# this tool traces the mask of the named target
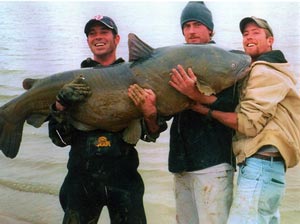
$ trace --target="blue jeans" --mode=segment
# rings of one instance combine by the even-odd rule
[[[237,184],[237,187],[227,223],[228,224],[273,224],[280,223],[279,207],[283,197],[285,189],[285,169],[283,161],[268,161],[251,157],[246,159],[245,163],[240,166]]]

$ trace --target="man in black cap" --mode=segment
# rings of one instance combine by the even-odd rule
[[[232,201],[235,160],[232,150],[232,143],[233,129],[227,127],[209,116],[200,114],[192,108],[175,115],[171,126],[170,135],[169,170],[174,176],[176,207],[176,215],[177,223],[184,224],[205,224],[209,223],[216,224],[223,224],[227,219]],[[180,92],[195,101],[209,105],[211,109],[216,109],[233,112],[238,102],[238,96],[233,86],[216,95],[206,96],[199,91],[195,84],[196,78],[190,68],[187,74],[182,67],[178,65],[178,68],[172,70],[173,74],[169,83]],[[183,10],[181,16],[181,27],[186,43],[191,44],[199,44],[214,43],[212,39],[214,26],[211,12],[203,2],[189,2]],[[148,103],[152,97],[149,93],[144,93],[144,99],[142,92],[134,85],[129,89],[129,93],[136,105],[140,105],[139,97]],[[155,123],[147,123],[149,131],[152,132],[159,130]],[[144,110],[150,110],[151,104],[149,103],[146,108],[141,106]]]
[[[118,34],[118,29],[116,25],[113,20],[109,17],[100,15],[96,15],[93,19],[89,20],[84,29],[84,31],[87,37],[87,41],[91,51],[93,54],[93,59],[89,58],[85,60],[81,63],[81,68],[88,67],[92,67],[101,65],[102,66],[107,66],[123,62],[125,61],[121,58],[116,60],[116,50],[118,43],[119,45],[120,37]],[[106,35],[112,33],[114,38],[105,38]],[[99,40],[98,33],[102,34],[101,37],[103,41],[99,41]]]
[[[271,28],[266,20],[255,17],[246,17],[240,21],[240,28],[243,38],[243,46],[245,51],[252,59],[251,72],[244,81],[239,104],[234,113],[217,110],[210,111],[210,115],[226,125],[235,129],[236,133],[233,142],[233,149],[239,165],[239,173],[236,191],[227,224],[246,223],[280,223],[279,207],[282,201],[285,189],[285,174],[286,168],[294,167],[299,163],[300,153],[300,97],[296,85],[296,77],[293,73],[291,67],[280,50],[273,50],[274,35]],[[209,109],[198,104],[195,109],[200,113],[205,114],[209,113]]]
[[[59,197],[61,205],[65,213],[63,221],[63,224],[95,224],[97,223],[103,207],[107,206],[112,224],[145,224],[146,220],[143,203],[144,184],[140,175],[137,170],[139,163],[137,151],[132,144],[126,143],[123,139],[123,131],[115,133],[109,132],[103,130],[83,131],[75,129],[68,121],[69,108],[76,106],[77,103],[83,100],[90,94],[90,89],[79,76],[72,82],[64,86],[59,92],[57,96],[57,100],[52,107],[52,116],[49,122],[49,135],[55,145],[62,147],[71,146],[67,168],[68,172],[60,191]],[[117,27],[113,20],[106,16],[97,16],[86,23],[84,31],[87,37],[87,42],[93,54],[93,59],[89,58],[85,60],[81,63],[81,67],[107,66],[124,62],[122,58],[116,59],[116,49],[120,39]]]

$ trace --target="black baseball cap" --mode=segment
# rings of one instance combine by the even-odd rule
[[[85,27],[84,31],[86,35],[87,37],[89,33],[91,29],[91,28],[100,23],[101,24],[107,27],[112,30],[117,34],[118,34],[118,29],[115,23],[111,18],[107,16],[98,15],[96,16],[90,20],[89,20],[85,26]]]

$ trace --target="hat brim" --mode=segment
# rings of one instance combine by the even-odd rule
[[[254,17],[247,17],[241,20],[240,25],[240,30],[243,35],[243,33],[245,28],[247,24],[253,22],[251,23],[255,23],[258,27],[268,30],[268,32],[269,32],[271,36],[273,36],[273,32],[270,26],[268,25],[267,21],[263,20],[264,19],[257,18],[253,16]]]
[[[112,30],[115,30],[114,27],[113,27],[109,25],[103,21],[98,20],[94,19],[91,20],[87,23],[85,27],[85,32],[87,36],[93,26],[99,25],[103,25]]]
[[[244,30],[246,25],[249,23],[253,22],[257,24],[259,26],[260,26],[257,21],[253,18],[251,17],[247,17],[243,19],[242,19],[240,23],[240,30],[242,34]]]

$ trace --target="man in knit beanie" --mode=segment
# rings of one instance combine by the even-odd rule
[[[231,150],[233,131],[232,129],[211,118],[210,114],[206,115],[201,114],[192,108],[175,115],[173,119],[170,131],[169,169],[174,175],[174,185],[176,205],[176,218],[178,224],[221,224],[226,223],[232,201],[233,191],[233,180],[235,164],[235,158]],[[219,110],[234,111],[238,101],[234,87],[229,88],[216,95],[207,96],[199,92],[196,86],[196,77],[190,68],[186,72],[180,64],[177,68],[172,69],[172,75],[170,81],[171,86],[194,101],[196,106],[197,103],[208,105],[213,110],[218,109]],[[212,15],[210,11],[203,2],[189,2],[183,10],[180,19],[182,31],[184,37],[187,44],[203,44],[214,43],[212,40],[214,25]],[[132,92],[136,95],[142,94],[141,98],[146,102],[133,102],[143,111],[142,105],[147,105],[148,111],[151,104],[148,99],[150,98],[155,99],[150,93],[150,91],[139,92],[141,88],[137,89],[133,86],[129,88],[128,94],[131,98]],[[154,123],[147,121],[148,132],[152,134],[159,129],[158,123],[162,123],[159,117]],[[152,111],[156,111],[155,104],[153,100],[153,107]],[[157,113],[152,116],[157,118]]]
[[[180,20],[180,24],[182,29],[182,32],[185,38],[186,43],[199,43],[201,44],[210,42],[213,36],[214,25],[212,16],[211,12],[206,6],[203,2],[189,2],[183,10],[181,16]]]
[[[211,12],[202,1],[196,1],[194,2],[189,2],[183,10],[181,16],[180,20],[181,24],[181,28],[183,28],[183,25],[188,22],[193,21],[197,21],[206,26],[209,30],[213,31],[214,27],[213,20]]]
[[[170,135],[169,169],[174,175],[174,182],[175,186],[177,223],[184,224],[188,223],[195,224],[221,224],[226,222],[232,202],[233,192],[233,179],[235,167],[235,158],[231,150],[233,131],[232,129],[211,118],[210,114],[204,115],[197,112],[195,106],[174,116],[171,128]],[[183,67],[179,66],[172,70],[173,75],[171,76],[170,85],[183,94],[190,98],[197,105],[198,103],[208,105],[212,110],[218,108],[223,108],[223,110],[234,111],[238,101],[238,96],[233,86],[215,95],[207,96],[201,93],[195,85],[196,77],[190,67],[186,72]],[[180,19],[182,31],[187,44],[202,44],[215,43],[212,40],[214,28],[213,18],[211,12],[203,2],[189,2],[183,10]]]

